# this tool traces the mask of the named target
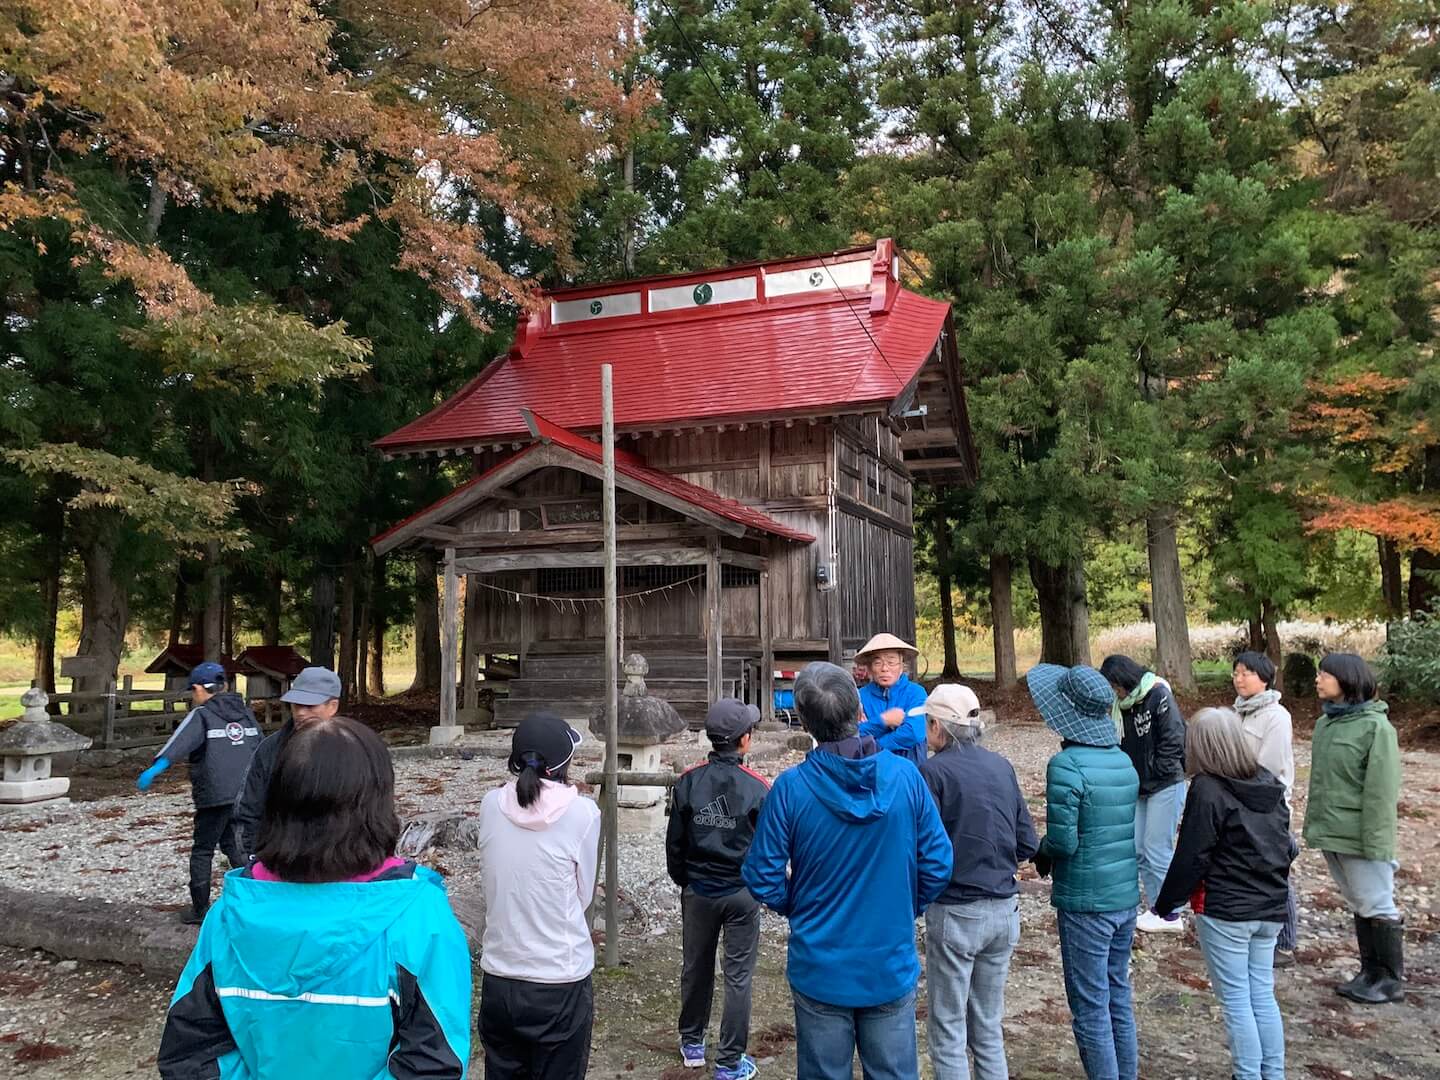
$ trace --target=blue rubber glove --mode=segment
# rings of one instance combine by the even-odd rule
[[[170,767],[170,761],[164,757],[158,757],[150,767],[143,771],[137,779],[136,785],[139,790],[144,791],[148,790],[156,778]]]

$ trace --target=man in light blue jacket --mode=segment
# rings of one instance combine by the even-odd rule
[[[849,1080],[857,1048],[865,1075],[873,1080],[918,1080],[914,993],[920,972],[913,922],[950,882],[953,849],[920,771],[893,754],[881,753],[875,739],[858,733],[861,703],[851,675],[829,663],[813,663],[801,672],[795,683],[795,704],[803,725],[818,743],[802,763],[776,777],[741,872],[743,880],[757,900],[790,919],[787,971],[795,1006],[799,1076],[809,1080]]]
[[[879,748],[908,759],[919,765],[927,759],[927,745],[925,708],[928,697],[924,688],[909,678],[906,666],[918,653],[913,646],[890,633],[880,633],[871,638],[856,655],[856,661],[867,668],[870,680],[860,689],[860,701],[865,714],[859,728],[859,735],[873,737]]]

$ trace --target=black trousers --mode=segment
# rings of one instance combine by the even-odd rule
[[[682,1043],[703,1043],[711,1014],[717,949],[723,937],[724,1000],[716,1065],[731,1068],[737,1067],[748,1043],[752,1001],[752,977],[757,962],[760,926],[760,905],[744,887],[725,897],[708,898],[687,887],[682,894],[683,961],[679,1031]]]
[[[569,984],[546,984],[506,978],[486,973],[483,981],[477,1030],[485,1052],[485,1080],[584,1080],[588,1066],[594,1006],[591,977]]]
[[[220,846],[233,868],[246,864],[231,821],[232,805],[224,805],[195,809],[189,872],[190,876],[189,887],[192,902],[197,913],[203,913],[209,906],[211,873],[216,846]]]

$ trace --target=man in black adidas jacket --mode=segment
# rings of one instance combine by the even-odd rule
[[[753,729],[760,719],[757,707],[732,699],[721,699],[708,709],[705,729],[713,747],[708,760],[681,775],[672,792],[666,848],[668,874],[682,890],[683,961],[679,1026],[682,1062],[687,1068],[705,1067],[704,1039],[711,1012],[716,950],[723,932],[725,996],[715,1074],[721,1080],[747,1080],[755,1071],[754,1061],[745,1055],[751,1011],[751,980],[758,954],[760,906],[744,886],[740,873],[770,784],[743,764]]]

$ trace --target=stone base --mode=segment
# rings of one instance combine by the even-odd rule
[[[67,777],[49,777],[51,778],[19,781],[0,781],[0,804],[33,804],[41,801],[54,799],[64,795],[68,792],[71,780]]]
[[[461,725],[443,725],[430,727],[429,745],[447,745],[456,741],[464,735],[466,728]]]
[[[0,802],[0,816],[25,813],[41,813],[70,806],[72,802],[68,796],[57,797],[24,803],[6,803]]]

